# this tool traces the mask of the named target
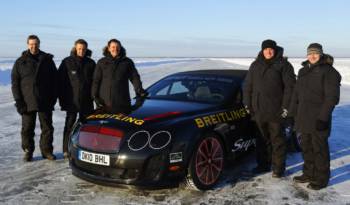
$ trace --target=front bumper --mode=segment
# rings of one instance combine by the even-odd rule
[[[130,185],[138,187],[159,188],[178,185],[178,180],[167,180],[170,178],[181,178],[182,174],[181,172],[172,173],[167,170],[168,165],[167,162],[167,155],[162,153],[145,155],[136,155],[130,154],[127,159],[121,159],[122,154],[109,154],[110,158],[110,166],[97,165],[85,162],[78,159],[78,152],[82,149],[71,146],[70,153],[70,165],[73,175],[86,180],[99,184],[111,186],[121,186]]]

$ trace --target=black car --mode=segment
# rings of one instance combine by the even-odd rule
[[[151,85],[147,90],[148,96],[142,99],[136,99],[134,109],[131,113],[100,113],[91,115],[83,122],[77,123],[72,133],[69,147],[70,157],[70,165],[74,175],[98,183],[113,185],[123,184],[141,186],[161,186],[176,183],[185,179],[189,185],[201,190],[210,189],[217,183],[223,171],[225,163],[247,152],[255,147],[256,128],[242,104],[241,86],[247,71],[243,70],[202,70],[176,73],[168,76]]]

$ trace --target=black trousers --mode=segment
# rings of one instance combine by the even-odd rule
[[[310,178],[313,182],[321,186],[325,186],[328,184],[330,176],[330,156],[329,151],[328,138],[330,133],[327,131],[323,132],[319,132],[315,131],[314,133],[301,133],[301,140],[302,154],[304,161],[303,170],[303,174]]]
[[[268,122],[256,121],[256,123],[261,135],[257,138],[256,151],[256,157],[258,165],[259,166],[268,168],[272,167],[273,172],[279,173],[283,173],[285,171],[286,151],[286,141],[283,135],[282,128],[282,124],[278,122]]]
[[[63,136],[63,152],[68,152],[68,145],[70,138],[70,134],[72,131],[73,126],[77,119],[78,112],[66,112],[66,116],[64,129]],[[79,116],[80,120],[83,119],[85,119],[88,114],[83,113],[79,113]]]
[[[34,140],[35,132],[34,133],[36,122],[36,117],[38,113],[40,125],[41,130],[40,143],[41,154],[48,153],[52,153],[53,151],[53,145],[52,147],[53,139],[53,135],[54,129],[52,125],[52,111],[48,111],[50,112],[32,112],[26,113],[22,115],[22,127],[21,131],[22,143],[22,150],[30,152],[34,152],[35,148],[35,144]]]

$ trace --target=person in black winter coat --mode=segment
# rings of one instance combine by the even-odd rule
[[[329,153],[328,138],[330,134],[331,126],[332,111],[339,101],[340,95],[340,87],[341,77],[337,70],[333,67],[333,57],[324,53],[321,45],[317,43],[313,43],[308,46],[307,53],[307,61],[302,63],[303,67],[299,70],[297,82],[293,96],[290,110],[295,119],[295,128],[297,132],[301,134],[301,144],[304,161],[303,172],[301,176],[294,177],[294,181],[302,183],[309,182],[308,188],[318,190],[327,186],[330,175],[330,158]]]
[[[93,104],[93,100],[91,97],[92,80],[95,67],[95,62],[90,58],[92,53],[88,48],[88,43],[82,39],[78,39],[75,43],[70,56],[64,59],[58,69],[59,79],[58,81],[59,85],[59,103],[61,107],[61,110],[66,111],[66,117],[63,138],[63,150],[64,158],[68,158],[68,147],[69,135],[77,117],[78,112],[80,120],[82,120],[88,115],[92,113],[94,109]]]
[[[53,145],[52,147],[54,129],[52,125],[52,112],[57,99],[57,86],[56,81],[57,70],[53,60],[53,55],[44,52],[39,50],[40,42],[39,38],[34,35],[30,35],[27,40],[28,50],[23,52],[21,57],[17,59],[13,67],[11,75],[12,91],[18,113],[22,116],[22,128],[21,132],[22,140],[22,148],[25,152],[24,161],[31,161],[35,147],[34,140],[34,132],[37,113],[38,113],[41,129],[40,148],[43,157],[53,161],[56,157],[52,154],[53,150]]]
[[[98,61],[94,74],[92,90],[92,96],[98,108],[107,113],[123,113],[128,114],[131,110],[131,102],[129,88],[129,81],[131,81],[137,96],[143,96],[147,95],[143,88],[139,75],[132,60],[126,56],[126,52],[119,41],[115,39],[111,39],[103,50],[104,57]]]
[[[262,42],[262,49],[255,61],[251,64],[243,86],[243,101],[247,110],[255,121],[262,136],[257,138],[257,161],[258,165],[252,172],[259,173],[269,171],[272,164],[273,173],[273,177],[281,177],[284,173],[285,169],[286,147],[286,143],[282,133],[282,120],[287,117],[289,104],[292,95],[295,82],[295,76],[293,67],[283,55],[283,48],[277,46],[276,42],[272,40],[266,40]]]

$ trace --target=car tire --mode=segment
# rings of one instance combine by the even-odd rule
[[[216,185],[220,178],[222,174],[224,168],[225,158],[225,153],[223,144],[221,140],[215,133],[211,133],[201,138],[196,145],[189,164],[186,177],[186,183],[189,188],[199,190],[207,190],[212,189]]]

